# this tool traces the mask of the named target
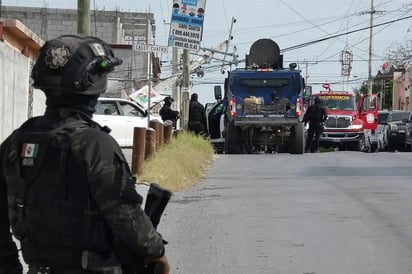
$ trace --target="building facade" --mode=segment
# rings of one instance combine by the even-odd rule
[[[154,44],[156,27],[153,13],[129,12],[97,10],[90,11],[90,34],[100,38],[113,46],[115,54],[119,56],[123,59],[122,65],[116,68],[116,72],[110,75],[110,79],[108,86],[108,93],[114,96],[132,92],[136,84],[148,79],[148,53],[134,50],[132,46],[133,41],[136,43],[145,43]],[[34,33],[45,41],[64,34],[77,34],[77,10],[69,9],[57,9],[9,6],[2,6],[2,18],[17,19],[25,25]]]
[[[412,111],[411,102],[412,75],[412,63],[404,68],[395,71],[393,79],[394,80],[393,85],[393,109],[396,109],[408,111]]]

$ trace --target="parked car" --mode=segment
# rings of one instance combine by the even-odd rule
[[[394,111],[389,111],[386,121],[382,120],[384,126],[383,131],[383,136],[384,150],[387,151],[404,150],[405,146],[406,121],[410,115],[410,112],[406,111],[392,110]]]
[[[411,152],[412,150],[412,112],[406,120],[405,119],[406,124],[405,129],[405,150]]]
[[[142,107],[136,103],[130,100],[118,98],[113,98],[99,97],[96,107],[96,111],[93,115],[93,120],[100,124],[100,125],[109,127],[111,130],[110,134],[111,134],[121,147],[132,147],[133,143],[134,127],[148,127],[149,123],[148,118],[148,112]],[[149,119],[154,120],[163,121],[159,115],[151,113]]]
[[[376,131],[375,129],[374,141],[376,142],[376,146],[374,151],[385,151],[384,134],[385,127],[387,124],[387,120],[390,113],[390,111],[386,110],[381,110],[383,111],[378,111],[378,125]]]

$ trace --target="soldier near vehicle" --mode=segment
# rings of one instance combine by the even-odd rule
[[[175,100],[171,97],[169,96],[164,99],[164,104],[160,110],[159,113],[163,121],[171,120],[174,124],[180,116],[179,111],[173,110],[171,107],[171,106],[174,101]]]
[[[202,135],[207,133],[206,118],[205,109],[203,105],[198,101],[198,94],[194,92],[191,96],[189,107],[189,114],[188,127],[189,131],[196,132],[194,133]]]
[[[304,116],[303,120],[305,127],[309,121],[309,127],[308,132],[305,149],[305,153],[312,152],[319,152],[319,140],[323,130],[323,125],[327,117],[326,108],[323,106],[320,97],[315,97],[313,105],[309,106]]]
[[[77,274],[116,273],[133,274],[146,269],[147,265],[157,262],[162,266],[162,273],[166,274],[170,271],[163,240],[141,207],[142,197],[136,192],[135,181],[120,147],[109,134],[110,129],[93,122],[92,118],[99,95],[105,92],[107,84],[107,74],[122,62],[116,58],[108,45],[98,38],[66,35],[46,42],[42,48],[32,72],[33,86],[45,92],[47,108],[43,116],[31,118],[9,136],[0,146],[0,274],[22,274],[22,269],[18,256],[18,251],[10,233],[10,226],[15,237],[20,241],[23,257],[29,268],[29,273]]]

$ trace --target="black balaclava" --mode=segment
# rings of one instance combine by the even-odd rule
[[[191,100],[189,101],[198,101],[198,94],[197,93],[193,93],[191,96]]]
[[[72,110],[79,113],[84,114],[91,118],[93,114],[96,110],[95,107],[98,101],[99,95],[85,95],[71,94],[67,96],[47,96],[46,102],[47,110],[56,109],[63,109]]]

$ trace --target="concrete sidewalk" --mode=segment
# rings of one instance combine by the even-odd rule
[[[132,148],[122,148],[122,151],[125,156],[128,163],[131,168],[132,160],[132,152],[133,152]]]

